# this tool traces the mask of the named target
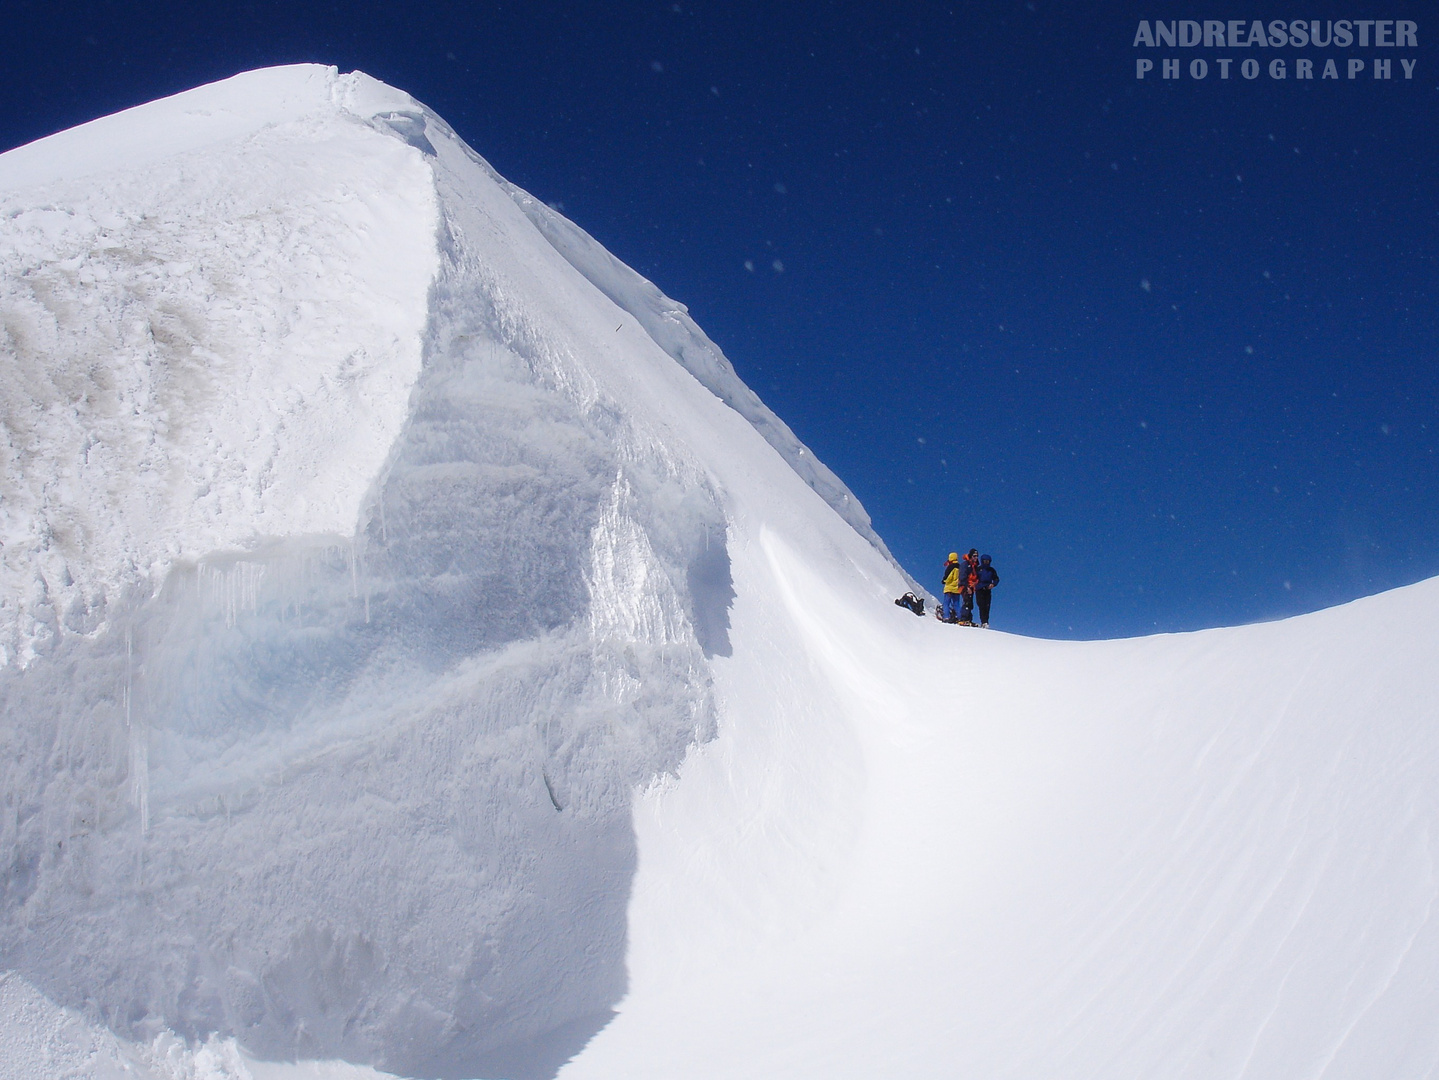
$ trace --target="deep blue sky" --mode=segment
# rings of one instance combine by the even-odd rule
[[[258,66],[310,60],[365,70],[430,104],[505,176],[556,206],[690,309],[745,379],[858,494],[902,563],[933,589],[946,552],[976,546],[992,554],[1005,579],[995,601],[995,625],[1048,636],[1097,637],[1252,621],[1313,609],[1439,573],[1439,138],[1439,16],[1421,2],[1378,0],[1208,10],[1196,4],[658,2],[498,4],[64,3],[10,0],[0,52],[0,147],[7,148],[115,110]],[[1418,48],[1134,48],[1139,19],[1415,19]],[[1164,56],[1209,59],[1209,78],[1159,79]],[[1295,59],[1338,59],[1340,80],[1295,81]],[[1289,79],[1241,78],[1239,60],[1286,58]],[[1390,56],[1394,79],[1375,81],[1369,62]],[[1135,56],[1153,57],[1156,71],[1137,82]],[[1349,57],[1367,60],[1358,79],[1344,78]],[[1228,82],[1217,78],[1221,56],[1236,59]],[[1418,60],[1405,81],[1399,58]]]

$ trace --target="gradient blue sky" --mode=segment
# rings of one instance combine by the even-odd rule
[[[363,69],[431,105],[504,175],[563,211],[691,310],[744,377],[861,498],[901,562],[933,589],[946,552],[976,546],[991,553],[1005,580],[995,599],[996,626],[1053,637],[1101,637],[1245,622],[1314,609],[1439,573],[1439,166],[1437,9],[1405,0],[1318,2],[1215,11],[1190,3],[675,3],[303,4],[62,3],[10,0],[0,52],[0,148],[252,67],[307,60]],[[1417,48],[1134,48],[1139,19],[1415,19]],[[1209,78],[1159,79],[1163,57],[1209,58]],[[1297,58],[1338,59],[1341,79],[1296,81],[1292,68]],[[1237,62],[1253,54],[1265,63],[1257,80],[1242,79]],[[1394,78],[1374,80],[1372,59],[1388,56]],[[1136,81],[1135,56],[1153,57],[1156,71]],[[1272,58],[1287,60],[1288,80],[1267,77]],[[1359,78],[1346,79],[1348,58],[1367,61]],[[1217,78],[1221,56],[1236,59],[1228,81]],[[1418,61],[1406,81],[1400,57]]]

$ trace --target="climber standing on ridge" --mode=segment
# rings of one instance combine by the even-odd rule
[[[991,564],[991,558],[988,554],[981,556],[977,572],[974,591],[978,606],[981,628],[988,628],[992,589],[999,584],[999,575]]]
[[[961,561],[957,552],[951,552],[944,567],[942,583],[943,587],[943,604],[941,617],[943,621],[952,623],[958,621],[958,606],[963,587],[963,583],[967,578],[967,568]]]
[[[965,556],[959,568],[962,600],[959,616],[959,625],[973,626],[973,605],[979,565],[979,551],[972,548]]]

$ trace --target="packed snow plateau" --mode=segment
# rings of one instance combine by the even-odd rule
[[[364,75],[305,65],[250,73],[88,124],[0,156],[0,453],[0,742],[0,1077],[307,1078],[420,1077],[1425,1077],[1439,1072],[1439,690],[1439,579],[1285,622],[1119,642],[1047,642],[945,626],[892,604],[910,586],[850,493],[753,394],[684,311],[564,218],[501,179],[422,104]]]

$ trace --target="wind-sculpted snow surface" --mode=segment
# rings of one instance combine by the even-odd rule
[[[142,148],[180,116],[220,110],[237,92],[207,87],[187,103],[110,119],[111,127],[129,128],[135,165],[86,163],[74,145],[84,129],[0,157],[0,456],[0,662],[26,662],[63,628],[85,634],[105,626],[117,582],[160,584],[172,560],[248,543],[257,535],[352,534],[359,504],[405,421],[407,394],[419,372],[427,293],[436,265],[434,186],[422,157],[358,121],[325,123],[314,115],[285,115],[214,144],[197,136],[158,160],[143,161]],[[67,148],[78,176],[25,185],[26,177],[55,171]]]
[[[747,389],[685,313],[571,224],[504,182],[419,103],[365,77],[305,66],[248,74],[0,156],[5,453],[0,710],[0,1080],[134,1076],[154,1080],[374,1080],[373,1066],[416,1077],[717,1078],[1431,1077],[1439,1072],[1439,796],[1439,580],[1280,623],[1119,642],[1039,642],[917,619],[891,602],[907,585],[846,490]],[[1007,577],[994,622],[1024,587]]]
[[[707,654],[727,652],[725,517],[716,488],[691,455],[614,396],[584,354],[597,327],[613,339],[612,305],[564,265],[462,144],[429,141],[413,101],[363,78],[301,67],[258,73],[111,119],[141,142],[177,118],[266,95],[288,103],[277,118],[113,172],[8,190],[0,244],[5,273],[5,606],[10,662],[0,674],[4,713],[3,932],[0,961],[50,998],[131,1037],[232,1035],[262,1057],[341,1057],[425,1076],[550,1075],[608,1016],[625,989],[625,913],[635,862],[630,797],[715,731]],[[40,162],[45,144],[16,152]]]

